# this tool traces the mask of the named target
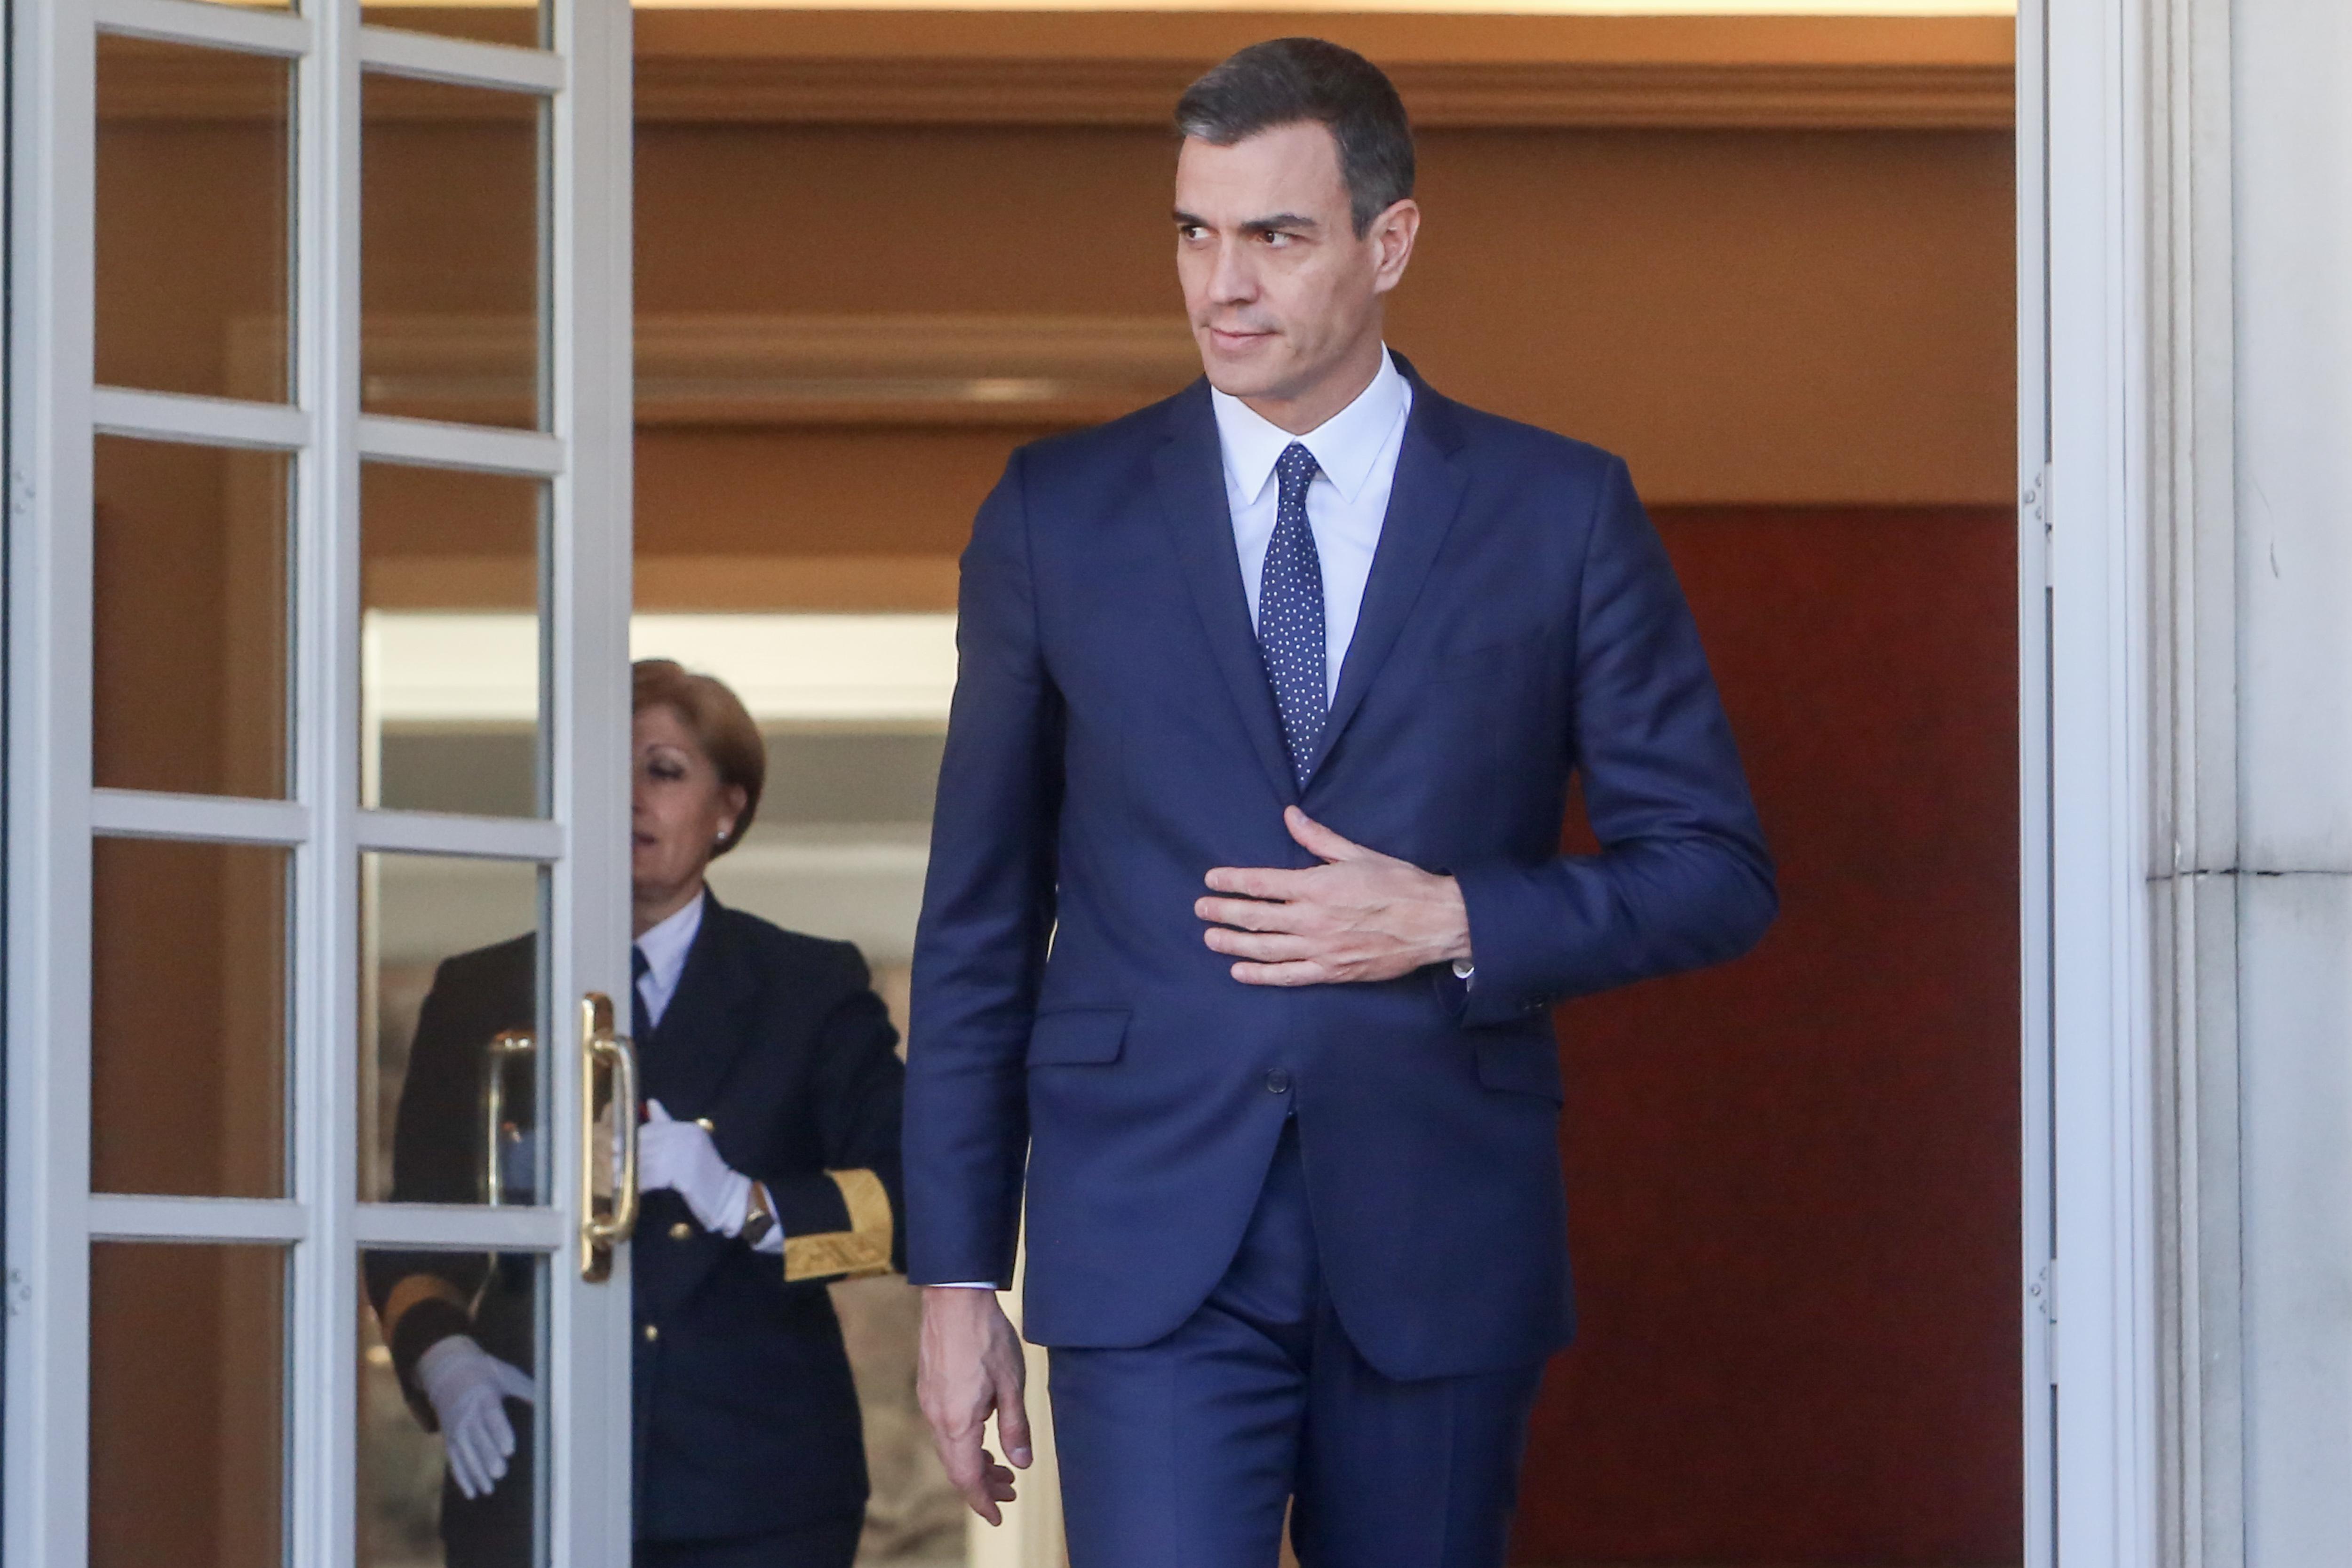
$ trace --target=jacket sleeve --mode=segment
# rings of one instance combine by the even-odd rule
[[[478,1099],[485,1041],[471,1039],[467,1008],[445,964],[421,1010],[394,1127],[392,1201],[467,1204],[478,1201],[483,1152]],[[482,1253],[376,1251],[362,1253],[364,1283],[404,1395],[425,1429],[434,1430],[436,1419],[415,1378],[415,1363],[434,1343],[472,1329],[473,1307],[488,1274],[488,1260]]]
[[[918,1284],[988,1281],[1011,1287],[1028,1138],[1024,1059],[1055,905],[1057,829],[1061,805],[1063,708],[1040,646],[1022,452],[1016,452],[1002,481],[982,507],[961,565],[958,674],[938,793],[928,875],[914,956],[905,1132],[908,1279]]]
[[[788,1283],[888,1273],[904,1268],[903,1189],[899,1144],[905,1074],[895,1047],[898,1037],[860,958],[849,952],[841,997],[827,1012],[818,1030],[813,1094],[824,1169],[766,1182],[783,1240],[783,1270]]]
[[[1736,957],[1757,942],[1777,911],[1776,880],[1730,731],[1691,616],[1662,543],[1636,498],[1624,464],[1612,458],[1599,487],[1586,547],[1572,657],[1572,752],[1600,854],[1563,856],[1535,865],[1496,863],[1458,868],[1476,969],[1461,1014],[1466,1026],[1495,1025],[1541,1013],[1556,1001]]]

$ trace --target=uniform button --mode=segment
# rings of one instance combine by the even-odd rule
[[[1277,1068],[1268,1071],[1265,1079],[1265,1087],[1269,1092],[1277,1095],[1286,1093],[1290,1087],[1290,1078],[1286,1071]]]
[[[644,1338],[648,1342],[657,1341],[659,1337],[659,1331],[657,1325],[647,1322],[643,1329]]]
[[[669,1226],[668,1236],[673,1241],[684,1241],[689,1239],[692,1234],[692,1227],[686,1222],[680,1221]]]

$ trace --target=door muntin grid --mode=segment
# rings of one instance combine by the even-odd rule
[[[625,448],[625,324],[577,342],[552,330],[559,296],[572,324],[626,305],[626,12],[564,1],[541,26],[561,54],[362,26],[357,6],[201,5],[168,0],[27,0],[16,9],[11,71],[11,499],[9,1405],[5,1549],[13,1559],[69,1564],[114,1549],[89,1512],[122,1494],[93,1379],[92,1304],[123,1294],[92,1258],[278,1259],[229,1272],[284,1279],[284,1392],[278,1412],[274,1556],[339,1564],[356,1551],[354,1432],[362,1248],[475,1247],[542,1259],[544,1394],[595,1433],[627,1385],[601,1364],[621,1357],[626,1307],[577,1285],[565,1206],[467,1214],[360,1203],[351,1158],[360,856],[370,852],[510,858],[546,886],[550,985],[625,984],[620,748],[595,732],[625,709],[625,459],[601,458],[585,486],[565,455],[583,429],[596,449]],[[544,486],[541,748],[531,817],[360,808],[356,471],[364,459],[521,477]],[[536,162],[538,397],[526,428],[370,414],[360,408],[358,86],[362,71],[509,92],[548,126]],[[92,664],[92,463],[98,442],[275,459],[290,500],[277,692],[263,689],[262,743],[229,752],[257,773],[96,766]],[[279,930],[279,975],[252,988],[285,1034],[259,1102],[282,1106],[283,1129],[226,1140],[285,1151],[245,1176],[156,1173],[119,1151],[92,1162],[92,860],[100,855],[272,866],[256,931]],[[282,308],[241,296],[200,315],[216,363],[96,351],[100,40],[113,61],[194,61],[193,78],[292,79],[281,221],[291,238]],[[626,1540],[625,1455],[589,1438],[552,1441],[537,1556],[586,1564]],[[551,1139],[545,1192],[560,1204],[571,1155]],[[562,1106],[577,1076],[559,1047],[545,1103]],[[266,1507],[236,1554],[246,1561],[268,1531]],[[118,889],[108,894],[110,927],[133,909]],[[566,73],[584,62],[588,90],[572,93]]]

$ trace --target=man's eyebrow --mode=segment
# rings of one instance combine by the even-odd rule
[[[1289,213],[1278,213],[1263,217],[1247,220],[1237,226],[1245,234],[1261,234],[1280,231],[1312,231],[1320,227],[1313,217]],[[1181,209],[1177,209],[1172,213],[1173,221],[1180,226],[1213,227],[1204,220]]]

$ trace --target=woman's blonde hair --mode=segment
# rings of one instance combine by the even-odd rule
[[[725,683],[710,676],[691,672],[672,659],[649,658],[633,664],[633,712],[665,705],[676,711],[716,769],[722,785],[741,788],[746,799],[728,835],[714,847],[712,858],[726,854],[742,839],[755,816],[764,783],[767,753],[759,729],[738,697]]]

